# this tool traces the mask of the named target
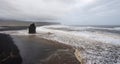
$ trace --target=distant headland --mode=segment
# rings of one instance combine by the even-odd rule
[[[53,22],[41,21],[37,22],[39,21],[27,21],[15,20],[4,20],[0,19],[0,26],[29,26],[29,24],[33,23],[37,24],[35,25],[37,26],[50,25],[61,24],[57,22]]]

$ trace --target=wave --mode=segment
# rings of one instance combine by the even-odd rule
[[[75,54],[78,59],[82,62],[86,64],[120,64],[120,36],[119,27],[106,28],[102,27],[93,27],[89,26],[85,27],[86,26],[82,27],[65,26],[63,25],[48,25],[50,26],[45,26],[37,27],[37,34],[33,34],[37,36],[37,37],[44,38],[50,40],[57,41],[61,43],[69,45],[74,47],[76,50]],[[10,32],[8,33],[15,35],[30,35],[27,32],[27,30],[19,30],[21,31]]]
[[[101,31],[97,30],[98,29],[106,29],[104,28],[89,27],[78,27],[64,26],[56,25],[58,26],[53,25],[51,26],[45,26],[38,28],[40,27],[37,28],[38,32],[43,31],[54,33],[57,35],[59,35],[56,33],[60,33],[58,34],[63,36],[66,35],[69,37],[77,38],[75,37],[79,38],[77,37],[85,38],[87,40],[93,40],[98,41],[104,43],[116,44],[120,44],[119,41],[120,43],[120,34],[110,33],[112,32]],[[96,30],[92,30],[92,29],[97,29]]]
[[[37,28],[38,32],[41,32],[41,35],[37,37],[43,37],[43,38],[51,40],[58,41],[65,44],[73,46],[78,51],[76,52],[75,53],[76,57],[83,63],[88,64],[119,64],[120,62],[120,35],[118,34],[113,33],[104,31],[95,30],[91,31],[91,28],[94,29],[101,29],[103,28],[90,27],[81,27],[83,28],[79,27],[63,26],[59,27],[55,26],[42,26],[44,27],[39,27]],[[103,29],[105,29],[104,27]]]

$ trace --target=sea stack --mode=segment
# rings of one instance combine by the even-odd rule
[[[29,34],[35,34],[36,32],[36,28],[35,23],[31,23],[33,24],[30,24],[29,29]]]

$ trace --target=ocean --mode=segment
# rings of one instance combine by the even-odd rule
[[[44,35],[39,36],[49,40],[57,41],[61,43],[63,43],[67,45],[73,46],[74,47],[76,51],[75,52],[76,58],[81,62],[85,64],[120,64],[120,27],[118,26],[73,26],[57,25],[50,25],[52,26],[47,26],[39,27],[37,28],[38,32],[39,32]]]
[[[111,25],[107,26],[109,25],[103,26],[74,26],[58,25],[48,25],[44,26],[38,26],[36,30],[37,32],[38,33],[32,35],[34,35],[38,38],[42,38],[53,41],[64,44],[70,46],[72,46],[75,50],[74,55],[75,53],[76,58],[82,63],[87,64],[120,64],[120,26],[109,26]],[[29,34],[28,35],[28,31],[26,28],[25,30],[9,31],[5,31],[3,32],[8,34],[15,35],[22,35],[27,36],[32,34]]]
[[[76,27],[88,27],[91,28],[87,30],[89,31],[100,31],[107,32],[120,34],[120,25],[87,25],[85,26],[73,26]]]

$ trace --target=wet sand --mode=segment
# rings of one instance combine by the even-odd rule
[[[75,51],[74,50],[71,46],[66,46],[68,45],[61,44],[57,42],[52,41],[43,39],[42,38],[38,38],[38,37],[34,35],[30,35],[28,36],[12,36],[13,39],[15,43],[18,47],[20,51],[21,57],[22,55],[23,63],[21,64],[80,64],[80,63],[76,58],[74,54]]]

